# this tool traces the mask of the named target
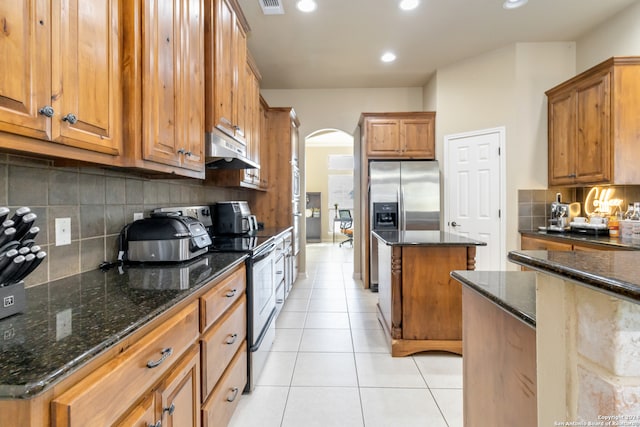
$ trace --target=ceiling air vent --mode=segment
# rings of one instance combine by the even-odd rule
[[[264,14],[267,15],[284,14],[284,10],[282,0],[259,0],[259,2]]]

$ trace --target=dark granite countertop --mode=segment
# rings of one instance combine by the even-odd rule
[[[277,237],[284,233],[293,229],[293,228],[294,227],[291,226],[287,227],[267,227],[263,229],[257,230],[256,235],[261,236],[265,236],[267,237],[272,236]]]
[[[486,246],[485,242],[470,239],[454,234],[437,230],[408,230],[406,231],[373,231],[372,234],[386,244],[392,246],[396,245],[405,246],[411,245],[422,246],[436,246],[440,245],[457,246]]]
[[[117,267],[106,271],[95,270],[26,289],[26,312],[0,320],[0,398],[29,398],[41,392],[82,365],[145,325],[180,301],[195,293],[204,285],[243,262],[246,256],[242,253],[208,253],[188,262],[150,266],[127,266],[121,272]],[[60,327],[66,314],[71,317],[67,327]]]
[[[640,253],[633,251],[513,251],[508,254],[508,259],[515,263],[571,281],[636,303],[640,302]]]
[[[640,244],[634,244],[631,239],[618,237],[588,235],[571,233],[570,232],[564,233],[556,232],[519,230],[520,234],[533,237],[552,238],[560,240],[565,240],[569,242],[584,243],[607,246],[622,250],[640,250]]]
[[[490,300],[520,320],[535,328],[536,324],[536,287],[535,272],[503,271],[451,271],[451,277],[471,288]]]

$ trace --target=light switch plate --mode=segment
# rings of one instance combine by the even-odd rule
[[[56,240],[55,245],[58,246],[67,245],[71,244],[71,218],[55,218],[55,236]]]

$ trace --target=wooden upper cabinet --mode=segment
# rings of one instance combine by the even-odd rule
[[[435,159],[435,112],[417,112],[415,113],[364,113],[361,117],[361,122],[364,121],[364,139],[366,143],[366,150],[368,158],[387,157],[401,158],[430,159]]]
[[[244,143],[247,126],[244,102],[244,94],[246,81],[245,70],[247,56],[246,37],[249,27],[239,6],[235,0],[213,0],[206,10],[207,33],[206,38],[207,72],[207,80],[208,84],[206,96],[207,113],[206,124],[207,131],[218,129]]]
[[[5,1],[0,2],[0,15],[4,29],[0,34],[0,97],[0,130],[41,139],[51,139],[51,119],[38,112],[45,106],[50,106],[51,94],[51,81],[49,77],[51,72],[51,53],[50,49],[51,37],[51,6],[48,0]]]
[[[637,148],[637,136],[640,132],[640,57],[613,57],[546,92],[548,99],[548,111],[549,185],[577,185],[612,184],[625,185],[640,184],[640,152]]]
[[[159,0],[143,1],[143,30],[142,87],[142,154],[144,159],[171,166],[204,171],[204,20],[203,0],[184,0],[169,2]]]
[[[0,40],[0,53],[4,58],[0,70],[0,130],[30,137],[53,141],[66,145],[112,155],[120,154],[122,147],[120,132],[121,114],[120,56],[119,41],[119,0],[74,0],[55,2],[48,0],[32,0],[18,2],[2,1],[0,11],[5,29]]]

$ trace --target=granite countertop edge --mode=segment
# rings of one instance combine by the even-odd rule
[[[83,365],[145,326],[158,317],[162,315],[179,303],[199,292],[206,285],[246,261],[246,254],[220,269],[210,276],[203,278],[193,286],[144,315],[124,329],[119,330],[101,342],[37,381],[19,385],[5,384],[0,384],[0,399],[28,399],[36,396]]]
[[[468,277],[466,277],[462,274],[472,275],[475,271],[453,271],[449,274],[463,285],[468,287],[485,297],[508,313],[529,326],[535,329],[536,327],[536,320],[535,315],[530,315],[515,305],[509,302],[497,295],[491,292]],[[513,272],[517,274],[530,274],[525,272]],[[505,272],[495,272],[496,276]]]
[[[372,231],[373,235],[389,246],[487,246],[486,242],[479,241],[467,238],[443,231],[437,230],[427,230],[421,231],[417,230],[415,231],[409,231],[406,233],[412,233],[416,236],[422,235],[427,236],[418,238],[410,239],[404,237],[400,239],[397,231]],[[432,237],[438,232],[441,238],[437,239]]]
[[[525,252],[521,251],[513,251],[508,254],[508,259],[517,264],[539,271],[546,273],[559,278],[569,280],[583,286],[603,292],[619,298],[627,300],[634,303],[640,303],[640,287],[636,284],[613,278],[589,272],[563,264],[540,258],[535,256],[536,251]]]
[[[593,236],[577,234],[552,232],[536,230],[518,230],[521,235],[554,239],[571,241],[571,242],[592,244],[607,247],[613,247],[625,250],[640,250],[640,245],[635,244],[629,239],[617,238],[613,238],[609,236]]]

